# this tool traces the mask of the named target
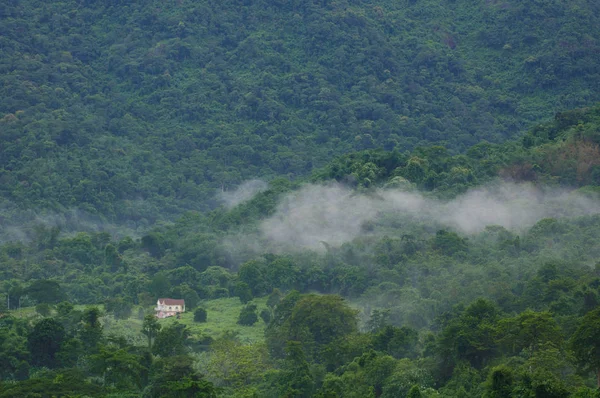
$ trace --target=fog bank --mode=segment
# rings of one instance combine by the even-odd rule
[[[257,194],[264,191],[268,188],[268,184],[261,180],[254,179],[245,182],[240,185],[233,191],[224,191],[219,194],[219,198],[224,204],[228,208],[232,208],[253,198]]]
[[[293,251],[305,249],[322,250],[325,242],[332,246],[338,246],[365,233],[365,224],[390,219],[397,219],[406,222],[418,221],[439,224],[466,234],[481,232],[487,225],[499,225],[517,231],[531,226],[541,219],[551,217],[569,217],[600,213],[600,202],[579,194],[558,189],[541,188],[528,184],[498,183],[471,190],[449,201],[444,201],[428,198],[419,193],[399,190],[379,190],[372,194],[359,194],[339,184],[332,183],[324,185],[308,185],[284,197],[273,216],[263,221],[260,227],[262,237],[268,244],[270,250]]]

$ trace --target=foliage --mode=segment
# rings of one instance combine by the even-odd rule
[[[65,2],[13,1],[0,5],[0,90],[3,100],[0,106],[0,296],[0,396],[217,396],[313,396],[590,397],[600,368],[598,325],[600,298],[598,188],[600,184],[600,106],[556,112],[598,101],[598,7],[592,2],[521,1],[489,2],[362,2],[237,2]],[[349,188],[349,195],[376,201],[393,192],[422,197],[426,206],[480,194],[483,186],[535,187],[585,208],[573,218],[567,209],[553,208],[521,229],[494,225],[473,232],[444,221],[377,209],[378,217],[360,222],[360,234],[339,245],[324,242],[312,250],[280,248],[263,235],[267,222],[286,212],[303,181],[323,185],[335,180]],[[184,298],[188,311],[170,320],[143,315],[158,297]],[[246,195],[242,181],[259,177],[270,182]],[[141,306],[138,317],[130,317],[133,306]],[[534,199],[534,216],[544,204]]]
[[[257,307],[255,304],[249,304],[244,306],[240,312],[237,323],[244,326],[252,326],[258,321],[258,317],[256,313]]]
[[[151,398],[166,397],[174,398],[190,396],[198,397],[213,398],[217,396],[217,391],[213,385],[207,381],[193,369],[193,362],[190,357],[183,355],[178,355],[159,359],[152,365],[150,381],[148,385],[144,390],[142,396]]]
[[[198,307],[194,312],[194,322],[200,322],[200,323],[208,321],[207,320],[207,312],[204,308]]]
[[[460,151],[483,140],[495,143],[517,135],[524,127],[551,117],[553,110],[589,105],[598,99],[598,13],[594,2],[573,3],[528,1],[501,5],[456,0],[451,7],[432,0],[417,2],[383,1],[376,6],[349,2],[282,3],[252,2],[240,14],[237,2],[119,3],[78,2],[71,0],[50,5],[31,1],[3,5],[2,84],[0,114],[3,148],[0,158],[1,197],[28,208],[62,209],[75,205],[90,218],[121,220],[140,228],[188,209],[207,210],[214,202],[214,190],[228,191],[249,178],[304,175],[333,157],[353,150],[407,148],[443,142]],[[102,263],[111,273],[125,265],[110,247],[101,246],[97,257],[82,249],[78,254],[84,262]],[[405,177],[422,184],[436,184],[435,176],[419,155],[411,160]],[[380,177],[375,162],[350,173],[360,186],[369,187]],[[152,256],[160,259],[168,248],[158,235],[147,234],[141,240]],[[573,155],[593,158],[594,147],[573,147],[550,166],[571,161]],[[55,241],[51,232],[39,241],[40,248],[53,249]],[[457,167],[452,173],[454,180],[470,180],[473,176]],[[534,145],[547,131],[527,142]]]
[[[157,333],[152,348],[153,354],[163,357],[167,357],[186,354],[188,350],[186,346],[187,340],[189,336],[189,330],[186,325],[176,322],[168,326],[162,328]]]
[[[39,366],[46,366],[50,368],[58,366],[58,360],[57,355],[65,338],[65,331],[62,325],[52,318],[46,318],[37,323],[27,337],[27,342],[28,348],[32,356],[32,364]]]
[[[600,323],[600,307],[589,312],[582,318],[578,327],[572,337],[571,344],[575,355],[581,366],[585,369],[589,369],[595,371],[598,375],[598,384],[600,387],[600,350],[598,333],[600,333],[598,327]]]
[[[122,298],[109,298],[104,303],[104,308],[107,313],[111,313],[118,319],[126,319],[130,317],[132,313],[132,304]]]
[[[162,327],[155,316],[151,314],[144,316],[142,328],[142,333],[147,336],[148,340],[148,348],[151,349],[153,340],[157,335],[160,331]]]

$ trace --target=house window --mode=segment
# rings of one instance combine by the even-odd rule
[[[173,308],[170,306],[169,309],[170,310]]]

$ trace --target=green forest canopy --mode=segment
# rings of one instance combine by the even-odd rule
[[[364,1],[134,1],[124,4],[114,1],[70,1],[52,2],[16,0],[0,4],[0,140],[0,194],[5,208],[48,209],[60,213],[77,208],[95,220],[128,221],[131,227],[144,227],[187,210],[214,209],[216,189],[231,189],[248,178],[302,177],[339,155],[356,150],[383,148],[403,152],[438,142],[456,154],[483,140],[498,144],[559,111],[592,104],[599,99],[600,7],[596,1],[518,1],[486,2],[425,0],[368,2]]]
[[[0,397],[47,396],[249,397],[597,397],[600,286],[598,192],[600,184],[600,112],[598,92],[599,3],[591,1],[432,1],[276,1],[74,2],[11,1],[0,4],[0,297]],[[540,217],[517,227],[490,225],[470,231],[434,217],[405,216],[389,208],[363,220],[353,213],[342,215],[359,221],[338,240],[324,238],[317,246],[271,241],[265,230],[269,220],[285,221],[285,210],[310,187],[325,188],[342,183],[344,195],[365,205],[385,201],[389,192],[412,194],[435,206],[508,183],[543,196],[557,196],[559,207],[531,212]],[[253,196],[233,207],[221,206],[217,195],[253,178],[267,180]],[[185,298],[188,311],[180,319],[155,320],[152,309],[157,297]],[[584,210],[569,218],[564,206]]]

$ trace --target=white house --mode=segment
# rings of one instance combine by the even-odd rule
[[[185,312],[185,300],[181,299],[159,298],[155,309],[157,318],[164,318],[176,315],[180,313]]]

